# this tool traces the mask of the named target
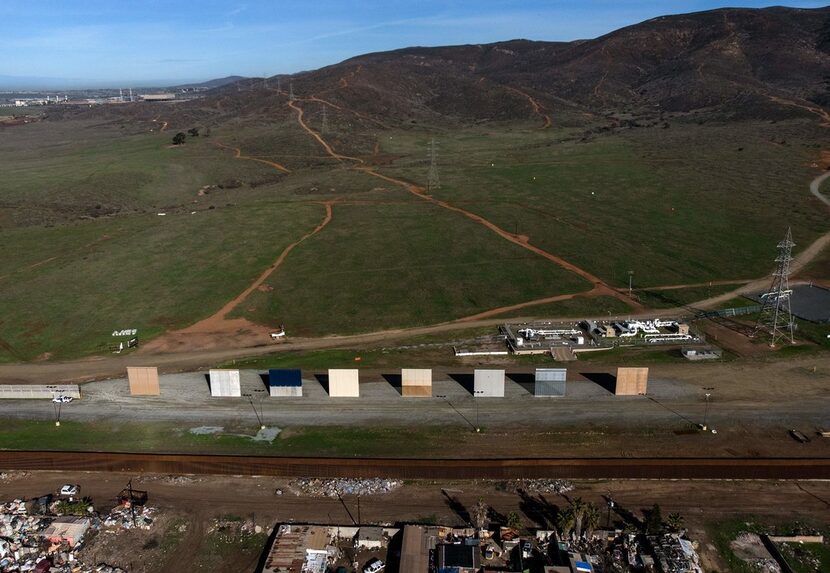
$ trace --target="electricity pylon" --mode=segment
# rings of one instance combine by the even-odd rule
[[[788,228],[785,238],[777,246],[778,254],[776,258],[777,266],[774,272],[771,285],[767,292],[761,295],[762,308],[752,336],[763,330],[770,334],[770,346],[774,347],[781,339],[788,339],[790,343],[794,343],[794,323],[791,308],[791,297],[792,291],[789,286],[790,267],[792,260],[792,248],[794,244],[792,240],[791,229]]]

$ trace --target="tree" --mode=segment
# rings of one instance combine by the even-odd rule
[[[472,514],[473,525],[480,530],[485,527],[487,519],[488,507],[481,496],[477,502],[473,509]]]
[[[575,528],[575,534],[577,538],[581,537],[587,504],[579,497],[575,497],[571,504],[575,521],[574,530]]]
[[[646,532],[652,534],[659,533],[663,527],[663,523],[660,506],[655,503],[651,510],[646,513],[645,526]]]
[[[173,138],[172,140],[174,145],[180,145],[185,143],[186,138],[186,134],[183,132],[178,132]]]
[[[522,529],[523,525],[523,521],[520,515],[516,511],[511,511],[507,516],[507,527],[518,530]]]
[[[601,516],[598,507],[590,501],[585,508],[584,517],[584,523],[586,530],[586,534],[588,538],[592,537],[595,529],[599,524]]]
[[[197,127],[195,127],[188,130],[188,134],[193,137],[198,137],[199,135],[199,128]]]
[[[667,518],[667,523],[668,527],[671,531],[676,533],[680,531],[683,527],[684,519],[679,513],[670,513]]]
[[[568,538],[571,531],[574,527],[575,522],[574,517],[574,513],[572,508],[567,508],[558,513],[556,520],[557,522],[557,527],[563,539]]]

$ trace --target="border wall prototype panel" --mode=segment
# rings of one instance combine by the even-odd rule
[[[538,368],[535,372],[534,396],[543,397],[564,397],[566,393],[567,368]]]
[[[239,370],[223,369],[211,369],[209,372],[211,397],[241,397],[240,373]]]
[[[268,377],[269,383],[269,393],[271,397],[299,397],[303,395],[302,380],[301,369],[269,369],[269,373]]]
[[[66,385],[25,385],[3,384],[0,387],[0,399],[51,399],[58,396],[66,396],[75,399],[80,399],[80,393],[79,386],[74,384]]]
[[[426,369],[402,368],[401,373],[401,392],[403,397],[432,397],[432,369]]]
[[[474,397],[504,397],[505,385],[505,370],[501,369],[476,369],[474,372]]]
[[[160,395],[160,391],[158,373],[157,367],[127,367],[127,372],[130,390],[130,394],[134,396],[156,396]]]
[[[356,369],[328,369],[329,397],[359,397],[359,371]]]
[[[615,395],[625,396],[626,395],[643,395],[647,393],[647,385],[649,368],[620,367],[617,371]]]

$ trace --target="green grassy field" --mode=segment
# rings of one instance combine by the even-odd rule
[[[635,285],[645,286],[764,276],[774,263],[775,246],[787,229],[780,216],[785,212],[800,248],[827,229],[825,214],[816,209],[807,185],[816,172],[806,164],[817,153],[813,143],[821,137],[812,126],[798,122],[783,126],[744,122],[725,124],[676,124],[670,129],[649,128],[607,135],[584,143],[568,139],[558,130],[536,130],[519,139],[517,132],[497,133],[483,129],[441,135],[441,187],[436,196],[485,216],[505,229],[528,235],[533,243],[563,256],[618,286],[627,286],[628,271],[633,270]],[[427,133],[408,133],[383,141],[384,149],[406,157],[387,170],[423,182],[427,171],[409,158],[427,143]],[[795,138],[785,146],[769,142],[780,131]]]
[[[169,145],[176,126],[161,134],[153,123],[46,121],[4,130],[0,148],[0,168],[4,175],[0,202],[0,361],[75,357],[105,351],[112,329],[138,328],[144,341],[170,328],[183,327],[215,312],[271,264],[280,251],[322,221],[324,200],[336,200],[333,220],[324,230],[296,248],[267,282],[270,292],[256,292],[236,312],[261,323],[286,325],[296,335],[362,332],[443,322],[514,304],[590,288],[585,281],[457,213],[426,202],[383,180],[353,170],[333,159],[297,125],[294,114],[281,109],[266,121],[243,117],[212,128],[212,137],[189,138],[184,146]],[[328,138],[339,152],[369,157],[376,141],[383,161],[378,170],[422,183],[426,177],[425,144],[434,135],[440,142],[439,166],[442,186],[435,196],[488,218],[506,231],[528,235],[531,243],[563,257],[618,286],[625,286],[631,270],[637,287],[763,276],[773,265],[781,212],[787,212],[799,248],[826,229],[826,216],[815,210],[806,185],[816,171],[807,167],[822,133],[808,121],[707,123],[673,122],[670,129],[649,128],[588,135],[574,128],[539,129],[534,123],[498,123],[456,130],[415,128],[388,130],[362,128],[351,134],[347,114],[333,113]],[[565,316],[623,314],[626,306],[603,296],[507,311],[503,316]],[[660,307],[689,302],[721,291],[715,287],[644,294],[645,303]],[[217,148],[218,142],[241,147],[244,155],[281,163],[293,171],[288,175],[255,161],[234,159],[233,150]],[[319,129],[320,105],[305,103],[308,123]],[[810,268],[815,277],[824,273],[821,260]]]

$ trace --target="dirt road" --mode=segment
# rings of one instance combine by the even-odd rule
[[[543,129],[549,128],[553,125],[550,116],[546,114],[542,111],[542,107],[537,100],[525,92],[517,88],[510,86],[504,86],[509,90],[514,92],[526,98],[530,104],[534,112],[543,119]]]
[[[813,180],[810,185],[810,190],[812,194],[829,207],[830,207],[830,198],[824,195],[820,190],[821,184],[830,177],[830,170],[822,175]]]

